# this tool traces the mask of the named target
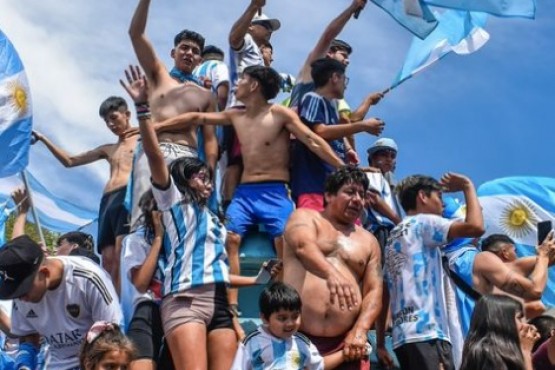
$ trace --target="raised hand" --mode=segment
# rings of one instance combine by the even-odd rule
[[[30,201],[27,194],[26,190],[23,188],[19,188],[12,192],[11,196],[14,202],[17,207],[19,213],[27,213],[29,208],[30,208]]]
[[[142,73],[139,67],[130,65],[128,69],[125,72],[127,83],[120,79],[119,81],[122,86],[131,98],[135,103],[148,103],[148,86],[146,78]]]
[[[453,192],[464,191],[468,186],[472,186],[472,183],[469,178],[463,175],[449,172],[449,173],[444,174],[440,180],[440,184],[444,189],[445,191],[449,192]]]

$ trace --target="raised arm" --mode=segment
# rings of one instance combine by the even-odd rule
[[[296,256],[307,271],[325,280],[330,292],[330,301],[332,305],[337,300],[342,311],[346,308],[350,309],[358,304],[357,297],[355,293],[356,287],[347,279],[327,260],[317,244],[317,230],[315,216],[315,212],[303,209],[297,209],[290,217],[287,223],[284,237],[288,247],[292,249]]]
[[[325,56],[329,48],[331,43],[340,33],[353,14],[359,9],[364,8],[367,0],[353,0],[349,7],[341,13],[327,26],[314,48],[309,54],[301,69],[298,76],[297,83],[302,82],[307,82],[312,81],[311,72],[311,67],[312,62]]]
[[[362,306],[358,317],[353,327],[347,335],[345,341],[344,354],[347,359],[358,359],[365,355],[365,348],[367,341],[367,334],[370,329],[378,317],[382,309],[383,277],[381,265],[381,255],[380,248],[375,238],[368,236],[368,241],[367,245],[370,245],[372,252],[366,266],[362,283]]]
[[[158,78],[160,74],[165,68],[162,62],[157,57],[152,45],[145,35],[146,23],[147,22],[150,0],[140,0],[133,16],[129,29],[129,34],[134,49],[140,65],[144,71],[149,81],[155,84],[158,82]]]
[[[30,205],[30,201],[27,193],[25,189],[20,188],[15,190],[11,195],[17,210],[17,215],[14,222],[12,234],[11,239],[21,236],[25,234],[25,227],[26,223],[27,215]]]
[[[287,130],[291,133],[324,161],[337,168],[345,164],[341,160],[325,140],[312,131],[305,125],[300,120],[294,112],[288,108],[279,106],[274,106],[275,109],[279,111],[286,123],[285,126]]]
[[[251,0],[251,1],[244,13],[240,17],[233,25],[230,32],[229,37],[229,42],[232,49],[237,50],[241,49],[243,45],[244,38],[251,24],[252,20],[256,14],[265,4],[265,0]]]
[[[462,175],[454,173],[447,173],[441,178],[440,183],[448,192],[453,192],[462,191],[464,195],[467,207],[467,211],[465,219],[463,222],[454,222],[449,229],[448,236],[448,240],[452,240],[456,238],[465,237],[480,237],[485,231],[481,208],[473,183],[466,177]]]
[[[383,98],[384,94],[380,92],[376,92],[368,95],[357,109],[351,112],[350,117],[349,116],[350,121],[359,121],[364,119],[369,110],[371,106],[375,105]]]
[[[164,228],[161,217],[162,217],[162,213],[158,211],[152,211],[152,219],[154,226],[154,236],[147,256],[142,265],[136,268],[131,268],[131,279],[133,284],[140,293],[145,293],[149,287],[157,267],[159,255],[162,245],[164,233]]]
[[[520,274],[512,270],[494,254],[490,252],[483,252],[479,253],[475,261],[475,266],[474,270],[478,272],[494,286],[510,294],[526,299],[531,300],[540,299],[547,281],[547,271],[549,260],[549,256],[555,249],[555,243],[552,232],[550,235],[538,249],[538,255],[536,265],[533,271],[528,277]]]
[[[60,163],[66,167],[75,167],[91,163],[101,159],[107,159],[108,157],[106,149],[111,145],[103,145],[92,150],[75,155],[71,155],[53,143],[43,135],[33,130],[33,134],[37,141],[42,141],[45,145]]]

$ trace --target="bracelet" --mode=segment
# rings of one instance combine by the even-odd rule
[[[151,118],[151,114],[150,109],[148,103],[144,102],[146,103],[137,103],[135,104],[137,117],[139,120],[144,120],[149,119]]]
[[[147,112],[137,112],[137,119],[140,120],[144,120],[149,119],[151,118],[151,114],[150,111],[145,111]]]

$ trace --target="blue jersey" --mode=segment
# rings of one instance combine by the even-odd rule
[[[159,210],[163,212],[163,220],[166,232],[164,238],[163,248],[166,264],[164,269],[163,296],[184,292],[191,288],[213,283],[229,283],[229,272],[227,256],[225,248],[226,229],[216,216],[206,207],[201,207],[193,203],[186,202],[172,180],[170,186],[164,190],[153,187],[153,191]]]
[[[324,162],[315,154],[308,149],[302,142],[295,141],[292,158],[294,158],[292,165],[292,188],[293,194],[297,197],[302,194],[313,193],[324,194],[324,183],[327,175],[334,171],[334,167]],[[329,100],[314,92],[310,92],[305,95],[301,104],[299,113],[302,121],[311,129],[317,124],[322,124],[330,126],[339,124],[339,116],[336,100]],[[343,139],[327,141],[328,143],[335,152],[341,159],[345,159],[346,149]]]
[[[450,341],[448,325],[447,307],[445,297],[444,274],[439,247],[446,244],[449,229],[453,221],[431,214],[419,214],[414,216],[408,216],[392,230],[385,251],[385,263],[386,281],[390,292],[393,327],[393,347],[397,348],[403,344],[428,341],[435,339]]]

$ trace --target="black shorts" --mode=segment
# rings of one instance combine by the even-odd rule
[[[134,344],[137,351],[137,360],[148,359],[155,361],[158,369],[173,369],[173,364],[168,347],[164,340],[160,311],[158,304],[152,301],[143,301],[137,305],[127,331],[127,335]]]
[[[129,234],[129,214],[124,205],[127,187],[123,187],[104,194],[101,200],[99,212],[98,225],[97,249],[98,253],[101,253],[103,248],[110,245],[115,245],[116,237],[119,236]]]
[[[444,370],[455,370],[454,362],[452,354],[451,344],[449,342],[441,340],[432,340],[424,342],[410,343],[405,344],[394,350],[399,362],[401,370],[438,370],[441,363]]]

